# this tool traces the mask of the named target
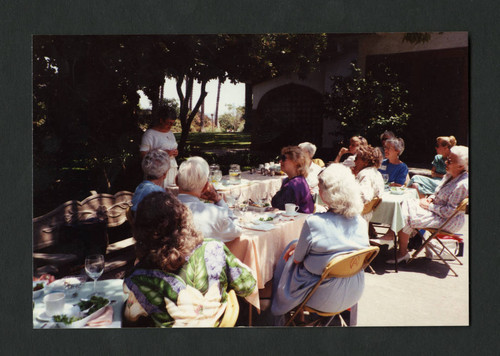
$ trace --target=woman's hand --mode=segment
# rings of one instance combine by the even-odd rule
[[[430,203],[432,203],[433,199],[431,198],[423,198],[419,200],[419,205],[423,208],[427,210],[428,210]]]
[[[172,149],[174,150],[166,150],[166,152],[170,155],[168,156],[175,157],[178,155],[178,150],[176,149]]]
[[[212,201],[216,203],[220,201],[222,197],[215,189],[212,183],[208,183],[205,188],[202,192],[200,198],[207,200]]]
[[[283,257],[285,261],[288,261],[289,257],[293,255],[297,244],[296,243],[291,245],[290,246],[286,252],[285,251],[284,257]]]

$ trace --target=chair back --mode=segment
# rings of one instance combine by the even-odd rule
[[[369,213],[376,209],[381,202],[383,200],[379,197],[374,197],[373,199],[365,204],[361,215],[364,215]]]
[[[322,168],[326,166],[325,165],[324,161],[319,158],[315,158],[311,160],[313,161],[312,162],[316,164]]]
[[[379,251],[379,247],[375,246],[372,246],[364,249],[353,251],[336,256],[331,260],[325,268],[322,277],[326,278],[330,278],[334,277],[339,278],[344,278],[353,276],[366,268],[376,256]]]
[[[219,327],[233,327],[236,323],[239,313],[239,306],[236,295],[234,290],[229,290],[227,298],[227,304],[226,309],[220,323]]]

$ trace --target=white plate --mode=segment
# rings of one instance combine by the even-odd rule
[[[47,315],[45,309],[36,316],[36,319],[43,322],[47,322],[52,321],[52,317]],[[65,303],[62,314],[67,314],[71,312],[72,306],[71,304]]]
[[[289,214],[285,212],[281,214],[286,217],[294,217],[300,214],[297,212],[296,212]]]

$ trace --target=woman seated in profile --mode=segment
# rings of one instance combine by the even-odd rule
[[[276,324],[281,326],[284,322],[284,315],[302,302],[315,283],[319,280],[324,269],[330,260],[339,254],[369,247],[368,230],[367,222],[360,216],[363,206],[359,187],[350,169],[341,164],[332,164],[319,175],[319,193],[323,201],[330,209],[326,212],[313,214],[306,219],[299,239],[286,247],[277,265],[274,275],[271,311],[276,317]],[[340,312],[356,304],[364,290],[364,270],[351,277],[327,279],[321,284],[307,304],[310,307],[325,312]]]
[[[408,174],[408,169],[407,165],[400,160],[399,157],[403,152],[405,147],[404,144],[404,140],[401,138],[391,138],[385,141],[384,150],[386,158],[383,160],[379,170],[385,180],[392,186],[403,186],[406,182]]]
[[[367,146],[359,147],[355,161],[355,165],[352,170],[361,188],[361,196],[364,205],[377,197],[380,197],[384,190],[384,182],[381,174],[378,170],[382,160],[382,155],[379,149],[373,147],[369,145]],[[370,212],[362,216],[369,222],[374,212]]]
[[[399,231],[398,236],[399,245],[397,257],[397,262],[406,261],[410,258],[408,251],[408,244],[410,235],[415,228],[438,228],[452,215],[457,207],[468,195],[468,148],[464,146],[453,146],[446,161],[446,174],[436,189],[435,194],[419,200],[406,200],[402,202],[402,212],[406,223],[402,230]],[[458,232],[463,225],[465,220],[464,213],[459,213],[449,221],[443,230],[453,233]],[[387,263],[395,264],[395,260],[390,260]]]
[[[163,187],[165,178],[167,176],[170,166],[171,159],[169,155],[165,150],[155,149],[146,153],[142,160],[141,166],[144,173],[144,179],[137,187],[132,198],[132,205],[131,210],[135,213],[138,205],[144,197],[153,192],[158,191],[166,191]]]
[[[446,167],[445,162],[450,152],[451,147],[456,146],[456,140],[454,136],[441,136],[436,139],[436,155],[432,163],[431,177],[429,177],[418,175],[414,175],[410,180],[408,184],[409,187],[417,189],[420,198],[434,193],[440,181],[446,173]]]
[[[285,204],[290,203],[296,204],[299,207],[298,212],[305,213],[313,213],[314,209],[314,203],[310,188],[306,180],[308,173],[308,169],[306,165],[306,159],[302,149],[297,146],[287,146],[282,149],[280,161],[281,170],[288,175],[283,181],[280,190],[276,193],[271,202],[273,207],[281,210],[285,210]]]
[[[136,247],[137,263],[131,272],[124,279],[124,292],[128,297],[125,305],[123,322],[124,326],[154,326],[161,327],[184,326],[217,326],[224,312],[227,299],[227,291],[233,289],[238,296],[248,296],[255,290],[256,282],[250,270],[235,257],[222,242],[210,239],[204,239],[200,232],[194,228],[191,211],[169,192],[153,192],[144,198],[138,207],[134,227],[134,236],[137,242]]]

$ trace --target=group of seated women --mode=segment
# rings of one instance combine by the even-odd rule
[[[170,158],[160,150],[151,150],[143,158],[145,179],[136,190],[133,201],[135,213],[133,227],[137,257],[135,267],[124,278],[124,290],[128,297],[124,311],[124,325],[157,326],[217,326],[224,311],[228,290],[233,289],[239,297],[245,297],[255,292],[256,281],[250,269],[238,260],[224,244],[225,239],[217,238],[217,229],[207,229],[202,219],[198,218],[186,199],[211,199],[203,204],[215,204],[227,220],[231,217],[216,191],[209,185],[204,159],[191,157],[178,168],[177,183],[181,190],[181,200],[163,188],[162,183],[167,173]],[[384,192],[384,176],[388,184],[403,185],[407,182],[408,167],[398,159],[404,148],[404,141],[386,132],[382,136],[383,150],[371,146],[360,136],[352,137],[350,149],[341,150],[335,161],[326,168],[318,167],[312,160],[317,147],[308,142],[282,148],[280,160],[281,169],[286,175],[280,189],[272,199],[272,207],[283,210],[286,203],[296,204],[300,212],[310,214],[305,220],[299,239],[290,243],[282,253],[274,272],[271,312],[275,317],[276,325],[282,325],[286,314],[302,302],[312,287],[319,279],[327,263],[338,254],[369,247],[368,226],[370,214],[362,216],[363,205]],[[433,180],[444,174],[433,194],[418,201],[408,200],[404,202],[402,208],[406,225],[399,233],[398,262],[408,259],[408,241],[413,229],[438,226],[449,217],[457,206],[468,194],[468,148],[463,146],[454,146],[454,139],[439,137],[435,148],[440,156],[434,159]],[[333,278],[325,280],[309,301],[308,306],[326,312],[340,312],[357,303],[364,289],[364,271],[351,277],[339,279]],[[457,231],[464,223],[464,214],[458,214],[446,229],[452,232]],[[410,182],[423,194],[427,194],[428,182],[415,176]],[[315,193],[325,208],[322,212],[315,212]],[[353,157],[345,165],[342,159],[346,153]],[[445,161],[445,171],[440,163],[440,159]],[[209,230],[215,235],[208,238]],[[189,180],[189,175],[197,178]],[[197,185],[192,187],[187,182]]]

